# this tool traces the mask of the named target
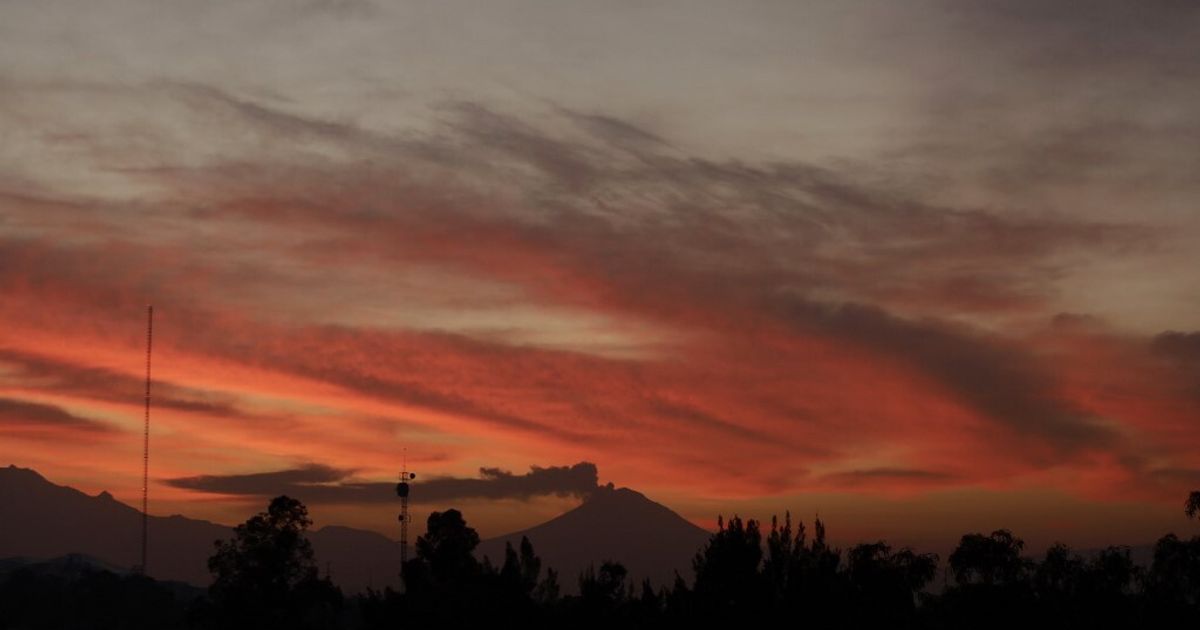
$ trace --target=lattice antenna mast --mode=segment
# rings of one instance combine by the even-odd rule
[[[401,501],[401,509],[398,519],[400,524],[401,534],[400,544],[401,548],[401,569],[400,574],[402,590],[406,590],[404,568],[408,558],[408,526],[410,519],[408,507],[409,503],[410,486],[409,482],[415,479],[415,473],[407,471],[407,457],[405,448],[402,470],[400,474],[400,480],[396,487],[396,491]]]
[[[148,534],[148,473],[149,451],[151,394],[151,363],[153,320],[153,305],[147,305],[147,320],[144,409],[143,454],[142,497],[141,547],[140,562],[138,569],[139,573],[145,574],[147,566]]]

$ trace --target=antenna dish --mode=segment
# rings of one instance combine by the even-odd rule
[[[400,575],[403,592],[407,591],[404,567],[407,563],[408,541],[408,524],[411,520],[408,511],[410,488],[409,481],[415,479],[416,475],[407,470],[407,449],[404,451],[404,466],[399,476],[400,480],[396,487],[396,491],[401,503],[401,509],[398,519],[400,523],[401,534],[400,545],[401,568]]]

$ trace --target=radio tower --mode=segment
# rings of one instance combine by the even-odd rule
[[[415,473],[407,472],[406,453],[405,453],[403,466],[399,482],[395,488],[401,502],[401,509],[398,519],[400,523],[401,533],[400,545],[401,549],[401,569],[400,574],[402,590],[406,589],[404,573],[404,567],[407,561],[408,547],[408,524],[410,519],[408,509],[410,486],[409,481],[415,479]]]
[[[143,445],[142,511],[141,544],[140,564],[137,568],[138,573],[145,574],[147,566],[148,528],[148,472],[149,450],[151,390],[151,361],[153,314],[153,305],[147,305],[146,365],[145,394]]]

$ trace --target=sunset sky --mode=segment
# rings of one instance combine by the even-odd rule
[[[1200,6],[1184,1],[474,2],[50,0],[0,3],[0,465],[31,466],[55,482],[140,502],[146,305],[155,305],[151,512],[238,523],[284,490],[306,500],[317,524],[346,524],[396,535],[394,483],[406,450],[418,513],[456,505],[485,537],[533,525],[569,508],[597,482],[633,487],[707,528],[719,513],[765,518],[788,509],[805,521],[819,511],[837,541],[879,538],[936,549],[965,532],[1010,527],[1034,545],[1143,543],[1188,525],[1181,504],[1200,481]]]

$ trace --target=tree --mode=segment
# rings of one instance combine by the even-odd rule
[[[407,620],[417,627],[439,625],[447,627],[471,627],[494,623],[498,618],[520,627],[537,613],[537,604],[558,598],[556,576],[548,576],[548,583],[537,583],[542,564],[529,541],[523,538],[518,550],[508,543],[502,564],[497,568],[487,556],[480,562],[473,554],[481,539],[475,529],[469,526],[460,510],[450,509],[443,512],[432,512],[426,522],[426,531],[415,543],[416,556],[404,565],[406,591],[402,604]]]
[[[1034,585],[1039,596],[1045,601],[1054,604],[1059,604],[1076,596],[1087,567],[1084,559],[1064,544],[1057,543],[1048,549],[1042,562],[1037,566],[1034,576]]]
[[[1200,514],[1200,491],[1192,491],[1185,503],[1185,513],[1188,518],[1195,518],[1199,512]]]
[[[341,593],[327,578],[320,578],[311,545],[304,533],[311,524],[306,507],[298,500],[280,495],[271,501],[266,512],[262,512],[236,527],[233,539],[215,542],[216,552],[208,559],[208,568],[215,578],[208,591],[218,614],[229,624],[260,627],[264,625],[314,627],[328,624],[341,601]]]
[[[558,574],[556,570],[552,568],[547,568],[546,575],[538,584],[533,594],[534,600],[542,604],[553,604],[558,601],[560,593],[560,587],[558,583]]]
[[[772,516],[771,529],[767,537],[767,553],[763,567],[763,573],[772,591],[772,598],[778,602],[799,599],[799,590],[802,584],[800,571],[802,559],[806,552],[806,530],[803,522],[798,523],[797,529],[793,532],[791,515],[789,510],[785,515],[784,523],[781,527],[776,516]]]
[[[933,578],[936,572],[938,557],[933,554],[918,554],[907,548],[894,552],[889,544],[879,542],[861,544],[851,549],[847,555],[846,571],[852,590],[854,608],[864,625],[890,626],[912,619],[916,613],[916,596]]]
[[[1156,607],[1178,606],[1195,608],[1200,605],[1200,536],[1187,540],[1181,539],[1174,534],[1167,534],[1158,540],[1155,546],[1153,561],[1149,574],[1146,578],[1146,586]]]
[[[582,572],[579,578],[580,597],[586,609],[597,611],[611,611],[627,599],[625,580],[628,574],[627,570],[621,563],[612,561],[603,561],[598,572],[591,564]]]
[[[468,527],[462,513],[454,508],[443,512],[432,512],[427,520],[427,530],[425,535],[418,537],[415,547],[418,563],[423,564],[433,582],[442,586],[460,586],[478,576],[482,570],[480,564],[473,555],[474,549],[478,546],[480,539],[475,529]]]
[[[527,597],[531,597],[538,584],[541,568],[541,559],[535,554],[532,544],[526,536],[522,536],[519,555],[510,542],[506,542],[505,559],[500,571],[500,576],[504,584],[516,592]]]
[[[1010,530],[1002,529],[993,532],[989,537],[979,534],[969,534],[962,536],[959,545],[949,557],[950,567],[956,581],[960,584],[1000,585],[1017,583],[1023,578],[1028,565],[1020,556],[1025,541],[1014,537]]]
[[[975,533],[962,536],[959,545],[948,557],[950,571],[956,583],[944,592],[934,607],[938,610],[933,616],[941,618],[935,627],[1006,628],[1021,627],[1032,623],[1031,615],[1036,607],[1036,594],[1034,590],[1034,563],[1022,557],[1024,542],[1004,528],[987,535]]]
[[[710,613],[722,615],[733,615],[738,611],[750,609],[761,609],[768,596],[763,586],[763,575],[758,571],[763,558],[762,537],[758,522],[752,519],[744,522],[736,515],[726,523],[718,517],[718,530],[693,560],[695,579],[694,589],[698,604]]]

